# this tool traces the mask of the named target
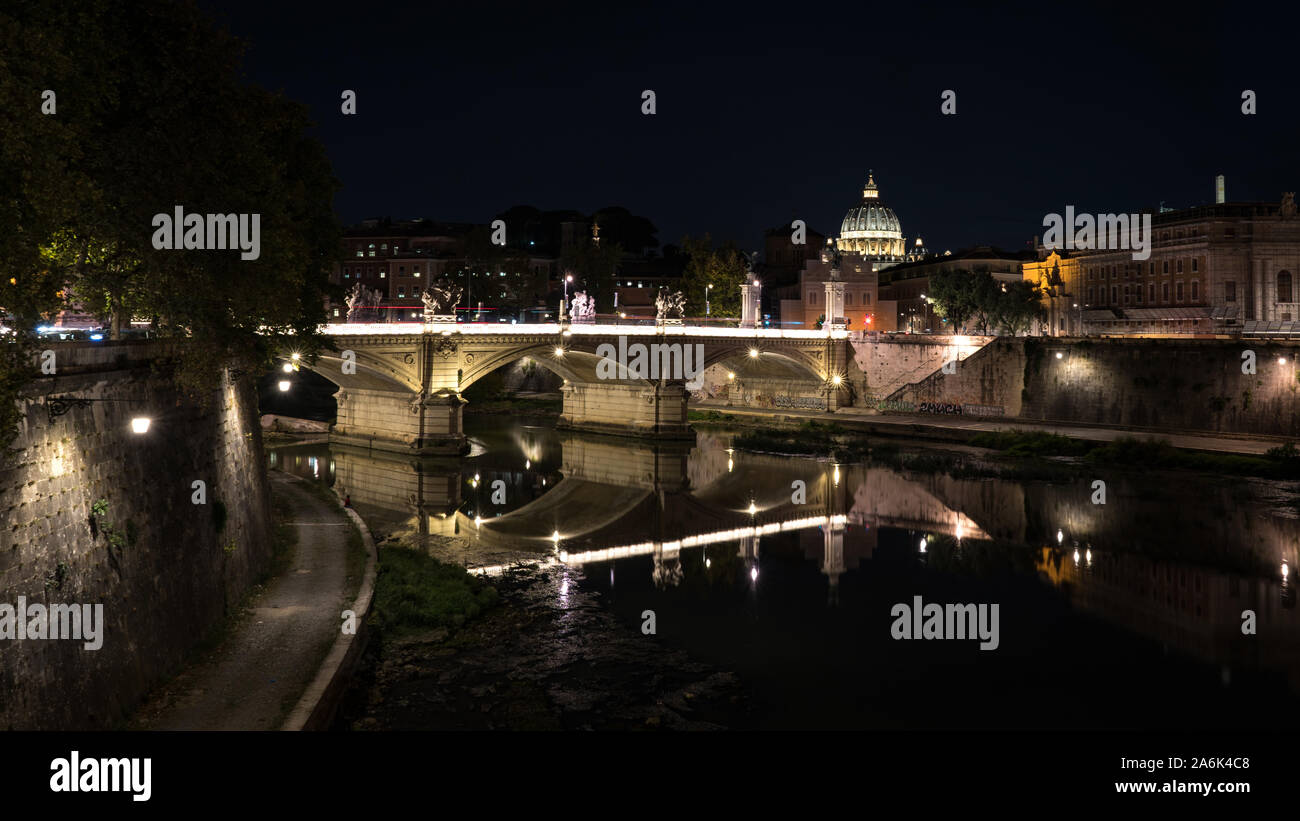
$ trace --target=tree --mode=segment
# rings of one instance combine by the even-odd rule
[[[1007,285],[1005,291],[1000,292],[998,316],[999,326],[1006,330],[1008,334],[1015,336],[1028,331],[1035,321],[1042,319],[1045,313],[1041,303],[1041,293],[1035,284],[1025,279]]]
[[[578,243],[563,254],[560,260],[560,276],[571,273],[575,280],[567,288],[570,297],[576,290],[584,290],[596,300],[596,311],[603,313],[613,312],[616,277],[624,255],[623,247],[617,243],[606,243],[603,239],[598,243],[587,241]]]
[[[34,3],[19,5],[0,23],[0,145],[0,265],[10,273],[0,285],[0,303],[23,335],[65,287],[89,308],[103,315],[116,336],[135,318],[151,319],[163,334],[189,338],[174,368],[179,383],[196,394],[206,395],[229,363],[267,364],[277,348],[290,344],[308,358],[319,348],[329,270],[338,254],[339,231],[330,203],[337,186],[320,143],[307,135],[306,108],[240,80],[241,45],[207,21],[193,3],[164,0],[92,0],[78,4]],[[178,206],[187,214],[260,215],[260,257],[245,261],[238,250],[157,250],[152,245],[155,214],[172,215]],[[57,113],[43,115],[33,94],[40,89],[57,90]]]
[[[950,270],[937,272],[930,279],[927,296],[931,300],[935,314],[941,318],[946,319],[953,333],[960,333],[975,312],[975,283],[971,272],[963,270]]]
[[[684,237],[680,246],[689,259],[681,282],[690,315],[704,316],[707,302],[712,317],[739,317],[741,305],[741,286],[748,280],[748,261],[740,250],[730,243],[716,250],[712,247],[711,236],[707,233],[701,238]]]

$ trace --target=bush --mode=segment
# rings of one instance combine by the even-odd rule
[[[499,602],[496,589],[459,566],[441,562],[421,552],[405,548],[387,547],[380,552],[376,583],[375,614],[377,624],[383,631],[396,634],[431,628],[457,626],[477,616]]]

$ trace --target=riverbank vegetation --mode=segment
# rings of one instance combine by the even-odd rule
[[[375,590],[374,623],[385,636],[398,636],[430,629],[458,627],[498,604],[498,592],[487,581],[469,574],[463,567],[439,561],[421,552],[407,548],[386,546],[380,551]]]
[[[1271,449],[1261,456],[1194,451],[1176,448],[1166,440],[1153,438],[1123,437],[1110,442],[1079,440],[1039,431],[1014,430],[982,433],[970,440],[971,445],[996,450],[1013,457],[1077,457],[1089,464],[1104,466],[1149,469],[1172,469],[1210,472],[1223,475],[1253,476],[1275,479],[1300,479],[1300,453],[1291,442]]]
[[[845,430],[836,424],[806,421],[796,428],[758,427],[745,430],[732,438],[733,447],[749,451],[832,458],[840,462],[882,461],[901,469],[924,473],[945,473],[957,478],[1002,478],[1018,480],[1065,481],[1091,466],[1139,470],[1182,470],[1283,480],[1300,479],[1300,452],[1291,442],[1258,455],[1202,452],[1177,448],[1164,439],[1124,437],[1108,442],[1081,440],[1036,430],[1014,430],[979,433],[967,444],[996,452],[993,458],[924,447],[905,449],[901,444]]]

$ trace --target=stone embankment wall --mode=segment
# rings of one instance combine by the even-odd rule
[[[1281,436],[1300,436],[1300,344],[1251,340],[1089,339],[1006,338],[994,341],[958,364],[954,374],[938,372],[896,391],[889,397],[901,410],[959,406],[982,409],[981,413],[1037,421],[1096,424],[1155,431],[1203,431]],[[1254,373],[1243,372],[1243,366],[1253,355]]]
[[[186,399],[156,367],[169,349],[158,342],[53,345],[57,372],[28,385],[24,393],[25,418],[0,467],[0,605],[19,603],[103,605],[102,648],[87,651],[81,641],[40,639],[0,640],[0,729],[69,729],[113,727],[121,722],[150,689],[174,673],[188,652],[227,616],[268,564],[271,548],[269,491],[263,458],[255,387],[251,376],[214,386],[205,405]],[[50,397],[71,397],[92,400],[51,419]],[[152,419],[147,433],[132,433],[131,419],[142,415]],[[195,481],[205,482],[206,504],[194,504]]]

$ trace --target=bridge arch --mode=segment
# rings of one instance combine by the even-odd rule
[[[800,347],[790,346],[766,346],[757,340],[755,344],[711,347],[706,345],[705,368],[715,365],[732,365],[731,370],[752,370],[756,367],[772,370],[775,375],[782,369],[788,374],[801,374],[811,381],[823,382],[831,378],[821,357]],[[751,349],[760,352],[757,357],[752,356]],[[774,364],[780,369],[772,369]]]
[[[371,349],[359,346],[354,349],[341,346],[340,351],[322,351],[314,363],[301,362],[302,365],[344,389],[360,390],[401,391],[417,394],[421,392],[421,383],[418,351],[405,350],[389,351]],[[348,363],[356,366],[348,369],[351,373],[345,372],[344,351],[352,353],[354,358]]]
[[[571,337],[559,341],[554,341],[515,348],[506,348],[486,356],[476,357],[473,362],[466,362],[460,377],[459,388],[462,392],[484,377],[500,368],[527,358],[571,383],[622,382],[628,384],[649,385],[650,381],[641,379],[615,380],[601,379],[598,374],[598,368],[602,358],[596,354],[598,343],[586,340],[574,342]],[[563,349],[562,355],[556,352],[557,347]]]

